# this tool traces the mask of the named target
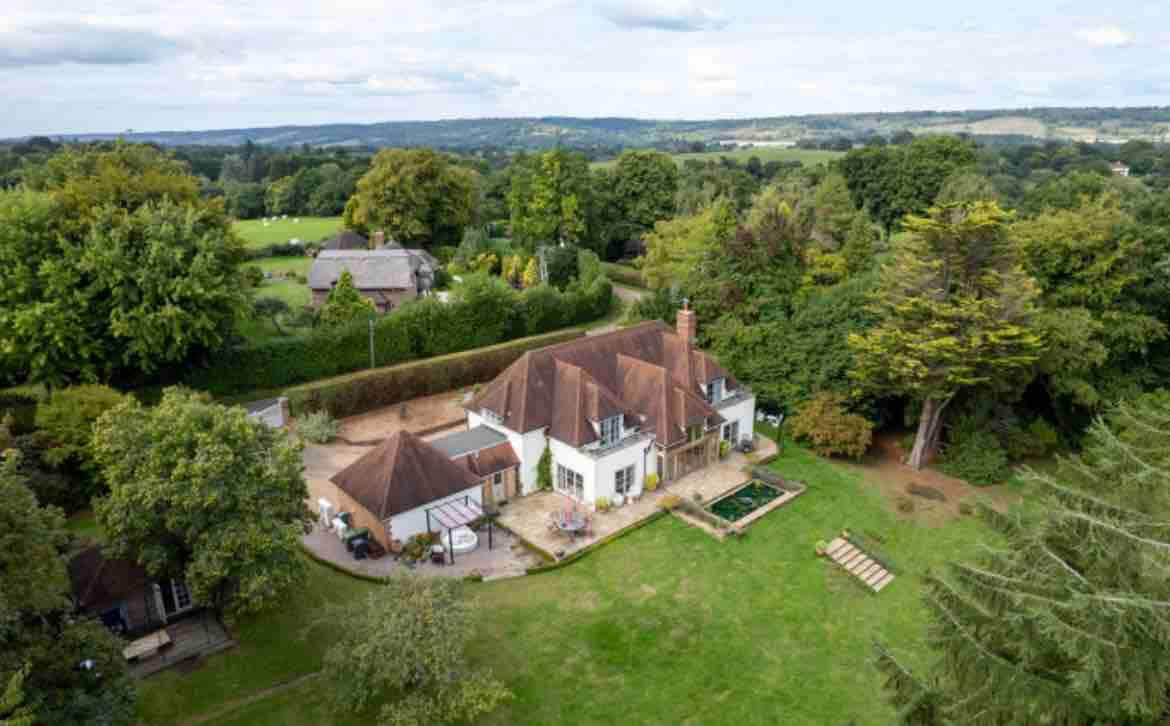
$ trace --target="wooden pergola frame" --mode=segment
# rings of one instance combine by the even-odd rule
[[[428,533],[432,533],[431,519],[432,515],[441,527],[447,530],[448,538],[448,549],[451,565],[455,560],[452,531],[456,528],[467,525],[481,518],[487,518],[489,527],[489,550],[494,548],[493,535],[493,522],[492,517],[488,516],[477,502],[471,499],[469,495],[464,495],[462,502],[456,500],[443,502],[425,509]]]

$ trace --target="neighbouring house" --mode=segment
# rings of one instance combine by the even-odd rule
[[[68,569],[74,602],[79,611],[99,618],[106,626],[119,633],[131,636],[163,626],[170,621],[195,609],[190,593],[182,581],[164,578],[151,578],[143,568],[131,560],[107,558],[97,544],[78,552],[69,562]]]
[[[1115,161],[1110,164],[1110,168],[1113,175],[1117,176],[1128,177],[1130,174],[1130,167],[1122,162],[1120,161]]]
[[[272,428],[283,428],[291,420],[289,402],[285,396],[276,398],[265,399],[249,402],[243,404],[249,418],[260,422]]]
[[[754,436],[755,397],[709,355],[695,348],[696,316],[684,305],[674,329],[657,321],[528,352],[466,403],[467,430],[426,441],[410,432],[399,432],[333,476],[318,502],[323,513],[350,512],[352,527],[365,527],[387,550],[421,532],[444,532],[453,518],[463,525],[477,512],[492,511],[513,498],[536,491],[538,463],[547,446],[550,454],[554,490],[591,507],[599,500],[640,495],[648,473],[672,482],[717,461],[722,442],[735,445]]]
[[[506,436],[519,461],[520,492],[527,495],[537,488],[538,462],[547,446],[551,453],[553,489],[589,506],[599,499],[640,495],[647,474],[656,474],[664,481],[676,480],[717,460],[722,440],[734,445],[754,436],[755,397],[709,355],[695,348],[697,321],[694,311],[684,305],[673,328],[657,321],[528,352],[465,404],[469,429],[485,426]]]
[[[351,230],[343,230],[333,238],[324,243],[321,248],[323,250],[369,250],[371,247],[369,240],[360,234]]]
[[[429,291],[433,285],[437,264],[431,256],[420,250],[382,248],[374,250],[322,250],[315,259],[309,272],[308,282],[312,295],[312,306],[317,309],[324,304],[329,294],[345,269],[350,272],[356,288],[363,296],[372,301],[380,313],[384,313]]]

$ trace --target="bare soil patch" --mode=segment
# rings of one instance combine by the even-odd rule
[[[445,424],[457,424],[465,420],[465,412],[462,406],[465,394],[470,392],[471,388],[462,388],[377,409],[364,414],[342,419],[340,437],[355,443],[360,442],[365,443],[386,439],[401,430],[415,432],[429,431]]]
[[[1005,510],[1018,496],[1003,485],[987,487],[976,487],[929,467],[916,471],[902,463],[902,453],[898,443],[901,433],[876,434],[873,446],[861,464],[845,464],[862,475],[865,482],[879,490],[890,508],[901,518],[915,520],[931,526],[940,526],[961,515],[960,504],[965,500],[979,498],[989,501],[996,509]]]

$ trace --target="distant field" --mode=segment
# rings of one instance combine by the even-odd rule
[[[265,224],[264,220],[247,220],[235,222],[234,228],[245,241],[248,248],[257,248],[269,245],[285,243],[294,238],[307,242],[317,242],[334,236],[341,226],[341,217],[318,218],[312,217],[289,218]]]
[[[753,147],[725,151],[677,154],[672,155],[677,164],[681,165],[687,160],[693,159],[698,161],[717,160],[721,157],[729,157],[741,163],[747,162],[753,155],[765,163],[772,161],[798,161],[807,166],[814,166],[821,163],[826,163],[842,156],[844,152],[778,147]],[[607,161],[595,162],[591,165],[596,168],[608,168],[616,165],[616,159]]]
[[[314,260],[306,256],[296,257],[272,257],[251,261],[245,264],[259,267],[263,272],[282,273],[297,273],[306,276]]]

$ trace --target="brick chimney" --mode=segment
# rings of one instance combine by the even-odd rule
[[[386,237],[384,230],[379,230],[375,232],[371,241],[374,249],[378,249],[384,246]]]
[[[676,330],[678,335],[690,346],[694,345],[697,332],[697,318],[695,312],[689,308],[689,301],[684,298],[683,303],[683,307],[678,311],[676,319]]]

